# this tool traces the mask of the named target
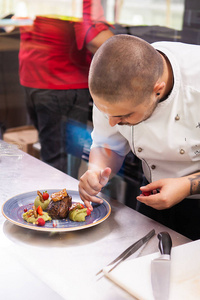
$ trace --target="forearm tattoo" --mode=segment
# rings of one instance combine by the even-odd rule
[[[190,177],[187,179],[189,179],[191,184],[190,185],[190,195],[199,194],[200,194],[200,175],[195,175],[194,177]]]

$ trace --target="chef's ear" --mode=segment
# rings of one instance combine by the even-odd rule
[[[155,86],[154,87],[154,91],[156,95],[161,95],[163,92],[166,85],[165,82],[161,81],[163,82],[156,82]]]

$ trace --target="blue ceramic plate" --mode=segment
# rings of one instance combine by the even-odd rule
[[[99,205],[93,203],[93,210],[90,216],[87,216],[85,222],[75,222],[68,219],[56,220],[46,222],[44,226],[40,227],[31,223],[24,221],[22,216],[25,208],[28,210],[32,208],[35,199],[37,195],[37,190],[17,195],[11,198],[4,203],[2,207],[2,212],[5,218],[14,224],[22,227],[34,230],[43,231],[55,231],[59,232],[72,231],[79,230],[91,227],[97,225],[106,220],[109,216],[111,212],[111,208],[108,202],[103,199],[103,204]],[[67,190],[68,194],[72,197],[72,202],[82,202],[80,198],[79,193],[76,191]],[[49,195],[50,195],[61,190],[55,189],[48,190]]]

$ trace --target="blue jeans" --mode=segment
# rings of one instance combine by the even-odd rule
[[[41,159],[50,165],[66,173],[67,173],[67,158],[68,154],[73,154],[76,158],[74,161],[74,166],[72,166],[73,174],[69,174],[77,179],[78,173],[78,169],[80,165],[84,142],[79,136],[86,128],[86,124],[88,119],[89,103],[91,97],[88,89],[70,90],[52,90],[36,89],[24,87],[28,112],[31,120],[33,124],[37,129],[39,133],[39,139],[41,146]],[[73,125],[77,129],[80,125],[81,130],[73,131]],[[82,143],[78,143],[81,139]]]

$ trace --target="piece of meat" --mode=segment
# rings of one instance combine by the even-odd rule
[[[52,219],[62,219],[67,217],[69,210],[72,204],[72,197],[71,197],[67,194],[68,195],[61,200],[57,201],[55,201],[51,200],[47,208],[47,211],[49,215]]]

